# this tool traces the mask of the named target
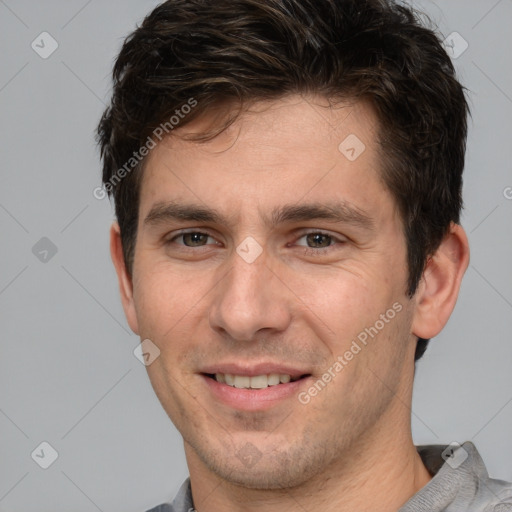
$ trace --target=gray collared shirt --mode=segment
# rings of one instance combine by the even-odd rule
[[[416,447],[426,467],[433,476],[432,480],[405,503],[397,512],[512,512],[512,484],[501,480],[491,479],[480,456],[472,442],[466,442],[454,452],[453,457],[447,457],[444,445],[433,445]],[[181,487],[173,502],[159,505],[147,512],[194,512],[190,483],[188,478]],[[445,452],[445,458],[441,455]]]

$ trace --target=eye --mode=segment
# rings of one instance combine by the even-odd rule
[[[218,244],[208,233],[192,231],[194,232],[182,232],[169,239],[166,243],[169,244],[173,243],[187,247],[193,248],[194,247],[201,247],[207,245],[208,239],[212,240],[214,244]]]
[[[313,232],[307,233],[300,237],[297,242],[297,245],[315,249],[324,249],[332,246],[334,242],[338,242],[342,243],[345,241],[326,233],[316,231],[318,232]],[[305,239],[305,243],[300,243],[301,239]]]

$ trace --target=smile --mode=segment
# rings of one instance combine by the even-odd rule
[[[208,376],[215,379],[217,382],[241,389],[262,389],[273,386],[276,386],[280,384],[286,384],[300,379],[301,377],[294,378],[288,374],[277,374],[277,373],[257,375],[257,376],[238,375],[219,373],[213,374],[209,374]]]

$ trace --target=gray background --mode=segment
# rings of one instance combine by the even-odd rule
[[[100,184],[99,158],[92,135],[110,92],[110,69],[122,40],[158,2],[146,0],[94,0],[52,1],[0,0],[0,107],[1,172],[0,197],[0,314],[2,329],[0,368],[0,510],[5,512],[58,511],[142,511],[173,496],[187,473],[180,437],[152,392],[144,367],[132,354],[139,340],[127,327],[119,300],[116,279],[108,251],[108,229],[114,213],[108,201],[95,199],[91,191]],[[455,61],[461,80],[468,89],[473,115],[470,129],[464,190],[466,207],[462,222],[469,235],[472,252],[471,261],[454,314],[442,334],[432,343],[417,371],[413,409],[413,430],[416,443],[446,443],[473,440],[483,455],[492,476],[512,481],[512,271],[512,192],[511,146],[512,86],[511,57],[512,0],[445,1],[419,3],[439,25],[444,37],[457,30],[470,46]],[[30,456],[43,440],[51,444],[60,456],[44,471]],[[30,47],[43,30],[49,32],[60,46],[45,60]],[[56,255],[42,253],[46,241],[32,247],[45,236],[57,247]]]

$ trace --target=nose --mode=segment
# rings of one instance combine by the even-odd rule
[[[209,320],[211,328],[222,335],[236,341],[251,341],[261,335],[263,330],[267,334],[273,331],[280,332],[285,331],[291,321],[290,293],[275,269],[271,270],[268,264],[267,255],[264,251],[252,264],[244,260],[238,253],[234,252],[230,271],[225,276],[216,287],[209,316]]]

